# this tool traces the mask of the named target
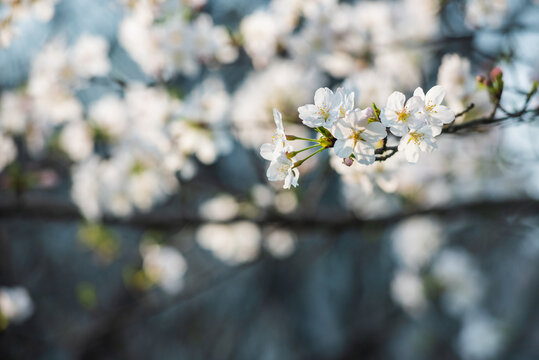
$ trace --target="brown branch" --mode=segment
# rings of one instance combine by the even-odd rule
[[[399,213],[382,216],[375,218],[359,218],[341,213],[322,213],[306,217],[299,214],[282,215],[274,214],[256,218],[240,217],[221,223],[232,223],[238,221],[250,221],[260,226],[275,225],[280,225],[297,229],[306,228],[326,228],[339,230],[389,224],[416,215],[445,215],[451,213],[460,213],[465,211],[476,212],[486,209],[496,211],[508,211],[514,209],[511,213],[519,211],[526,213],[539,213],[539,201],[525,198],[502,201],[496,201],[486,200],[468,203],[452,204],[436,207],[410,209]],[[51,199],[33,199],[26,197],[24,202],[18,202],[14,199],[6,200],[5,198],[0,200],[0,220],[14,218],[32,219],[56,221],[84,221],[84,219],[76,206],[68,202]],[[198,216],[196,212],[182,211],[170,206],[149,213],[135,215],[129,218],[106,217],[102,219],[102,223],[110,225],[123,225],[146,229],[176,230],[185,226],[200,226],[211,221]]]
[[[530,109],[528,110],[522,110],[515,113],[512,113],[506,116],[498,118],[485,117],[472,120],[464,123],[458,124],[452,124],[442,130],[442,133],[455,133],[464,130],[470,130],[475,129],[484,125],[488,125],[493,124],[500,123],[507,120],[514,119],[519,119],[524,115],[528,113],[533,113],[538,116],[539,112],[538,109]]]
[[[460,112],[455,115],[455,119],[456,118],[460,117],[464,115],[470,111],[475,107],[475,104],[473,103],[471,103],[467,108]]]

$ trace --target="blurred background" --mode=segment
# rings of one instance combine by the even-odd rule
[[[539,132],[534,81],[539,80],[539,2],[535,0],[415,0],[381,1],[292,0],[2,0],[0,11],[0,359],[381,359],[539,359]],[[411,96],[417,86],[428,89],[438,83],[446,89],[445,104],[458,113],[473,103],[475,107],[455,121],[463,123],[485,118],[508,120],[439,137],[436,152],[421,154],[418,164],[408,164],[402,153],[372,165],[346,165],[329,150],[300,166],[299,187],[289,190],[266,180],[267,163],[258,155],[261,144],[270,142],[274,130],[273,107],[283,113],[287,134],[305,137],[314,135],[298,118],[297,107],[312,103],[316,88],[341,86],[354,91],[356,107],[364,108],[374,102],[382,109],[393,90]],[[505,85],[499,108],[495,108],[487,88],[475,78],[488,76],[494,65],[501,68]]]

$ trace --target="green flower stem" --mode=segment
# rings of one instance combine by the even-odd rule
[[[290,158],[293,157],[302,152],[308,150],[322,146],[319,144],[315,144],[317,145],[314,145],[307,147],[306,148],[291,152],[286,155]]]
[[[325,149],[324,147],[320,149],[308,156],[304,159],[300,160],[295,163],[294,164],[293,168],[296,168],[302,165],[303,163],[304,162],[315,155],[325,150],[326,148]]]
[[[299,137],[292,135],[286,135],[286,139],[290,141],[297,140],[303,140],[311,142],[318,142],[320,141],[315,139],[311,139],[300,137]]]

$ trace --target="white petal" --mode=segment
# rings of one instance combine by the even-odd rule
[[[365,128],[368,123],[368,117],[366,112],[358,108],[359,109],[354,109],[354,110],[347,113],[346,118],[346,119],[352,127],[353,129],[358,130],[362,128]]]
[[[367,165],[373,163],[375,159],[375,150],[373,146],[359,141],[354,149],[354,155],[359,163]]]
[[[432,135],[435,136],[437,136],[441,134],[442,130],[442,126],[432,125],[431,127],[432,131]]]
[[[315,92],[314,101],[316,106],[318,107],[322,107],[329,106],[333,93],[329,88],[325,87],[326,88],[320,88]]]
[[[420,114],[416,113],[416,114],[410,116],[407,120],[407,124],[409,129],[413,129],[414,130],[419,129],[426,125],[426,118],[427,118],[424,114]]]
[[[276,109],[274,107],[273,111],[274,121],[275,121],[276,127],[278,130],[282,130],[284,132],[282,117],[281,113]]]
[[[275,147],[273,144],[265,143],[260,148],[260,155],[266,160],[272,160],[274,156]]]
[[[425,136],[424,140],[421,142],[420,147],[421,151],[427,152],[431,152],[437,148],[437,144],[435,143],[435,139],[431,137],[427,136]]]
[[[406,134],[408,129],[408,128],[407,124],[403,122],[398,122],[400,123],[396,123],[390,127],[390,132],[396,136],[402,136]]]
[[[431,117],[436,119],[440,121],[443,124],[447,124],[452,122],[455,118],[455,114],[452,110],[445,106],[441,105],[440,106],[436,106],[435,111],[430,113]]]
[[[413,96],[417,96],[423,100],[425,100],[425,94],[422,88],[421,87],[417,87],[419,88],[416,88],[413,94]]]
[[[300,174],[298,169],[297,168],[293,168],[295,169],[292,169],[293,176],[291,181],[291,185],[295,187],[299,186],[298,185],[299,176]]]
[[[366,126],[366,130],[363,134],[362,132],[362,137],[368,142],[373,144],[381,140],[387,136],[386,127],[380,123],[378,122],[371,122]]]
[[[419,148],[415,143],[411,142],[406,146],[405,150],[407,161],[410,163],[415,163],[418,161],[419,157]]]
[[[310,104],[299,107],[298,110],[300,119],[304,120],[308,118],[315,117],[316,117],[318,113],[318,109],[315,105],[311,104]]]
[[[422,110],[424,110],[425,106],[425,102],[418,96],[411,97],[406,104],[407,113],[408,111],[410,114],[414,114]]]
[[[396,91],[395,91],[388,97],[386,108],[390,109],[394,111],[399,111],[403,109],[406,98],[404,94],[400,92]]]
[[[443,87],[439,85],[435,85],[437,86],[432,87],[427,93],[425,97],[425,102],[428,103],[437,105],[441,104],[442,101],[445,96],[445,91]]]
[[[401,152],[405,150],[410,140],[410,134],[405,134],[400,140],[398,147],[398,151],[402,151]]]
[[[395,110],[391,110],[387,108],[386,108],[382,110],[381,115],[381,121],[384,126],[389,127],[393,126],[397,121],[398,120],[398,116],[395,112]]]
[[[335,155],[341,158],[346,158],[350,156],[352,154],[353,150],[353,140],[351,139],[346,139],[342,140],[337,140],[334,145],[334,149]]]

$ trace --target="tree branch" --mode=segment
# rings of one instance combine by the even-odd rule
[[[474,202],[448,205],[435,207],[410,209],[396,214],[371,218],[359,218],[354,216],[331,213],[323,213],[307,217],[296,214],[285,215],[273,214],[258,218],[238,217],[222,223],[231,223],[239,221],[250,221],[260,226],[273,225],[280,225],[297,229],[306,228],[323,228],[341,230],[366,226],[387,225],[415,215],[445,215],[449,213],[476,212],[486,209],[494,211],[507,211],[511,209],[515,212],[530,213],[539,213],[539,201],[525,198],[502,201],[485,200]],[[0,199],[0,219],[20,218],[59,221],[85,221],[77,207],[69,202],[50,199],[33,199],[26,197],[24,202],[19,202],[15,199],[8,200]],[[183,211],[169,206],[158,210],[144,214],[139,214],[125,219],[108,216],[102,219],[102,223],[110,225],[123,225],[146,229],[176,230],[186,226],[199,226],[212,221],[198,216],[196,212]]]

